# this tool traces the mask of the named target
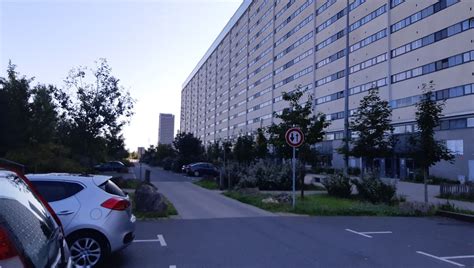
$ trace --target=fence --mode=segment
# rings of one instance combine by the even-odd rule
[[[440,187],[440,192],[441,196],[474,196],[474,184],[459,184],[455,185],[449,184],[441,184]]]

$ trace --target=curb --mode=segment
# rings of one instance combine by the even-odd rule
[[[436,213],[437,215],[455,219],[463,221],[468,222],[474,223],[474,215],[465,214],[461,213],[453,212],[442,210],[438,210]]]

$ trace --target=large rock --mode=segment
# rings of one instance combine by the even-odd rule
[[[292,198],[289,194],[283,193],[276,195],[275,198],[279,203],[290,203],[292,202]]]
[[[158,192],[156,188],[151,185],[146,184],[142,184],[135,192],[134,202],[136,210],[142,212],[165,212],[167,209],[167,205],[163,196]]]

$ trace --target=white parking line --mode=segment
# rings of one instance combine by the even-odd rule
[[[448,260],[449,257],[440,257],[436,256],[420,251],[416,251],[416,253],[430,257],[434,258],[435,259],[449,263],[460,267],[465,267],[465,265],[455,262]],[[462,256],[454,256],[457,257],[464,257]]]
[[[169,268],[176,268],[176,265],[170,265]]]
[[[349,229],[345,229],[346,231],[354,233],[368,238],[372,238],[373,237],[368,234],[390,234],[393,232],[389,231],[381,231],[365,232],[359,232]]]
[[[157,234],[157,239],[153,239],[139,240],[134,240],[133,242],[141,243],[146,242],[144,243],[149,242],[159,242],[162,247],[167,246],[167,244],[165,240],[163,235],[159,234],[158,236]]]

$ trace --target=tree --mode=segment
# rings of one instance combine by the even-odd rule
[[[75,153],[82,155],[90,165],[95,161],[107,157],[107,153],[113,153],[118,150],[114,146],[124,142],[120,135],[124,125],[128,123],[130,118],[133,114],[133,109],[134,101],[131,97],[128,91],[121,87],[117,78],[112,75],[112,70],[105,59],[100,59],[96,63],[96,68],[92,69],[82,67],[76,68],[71,70],[66,80],[66,88],[72,94],[67,94],[63,91],[56,94],[59,102],[64,113],[62,116],[62,128],[64,131],[62,137]]]
[[[255,156],[258,158],[263,159],[267,157],[268,153],[268,141],[266,137],[265,136],[264,130],[262,128],[258,128],[257,130],[257,134],[255,144]]]
[[[235,158],[239,164],[245,164],[247,165],[255,159],[254,150],[254,144],[253,137],[249,135],[243,135],[245,136],[240,136],[238,137],[233,149],[233,154]]]
[[[12,64],[10,60],[7,70],[7,78],[0,77],[0,155],[3,155],[10,150],[24,146],[28,143],[28,125],[31,114],[29,106],[29,99],[31,95],[31,91],[30,84],[33,80],[33,78],[20,77],[16,71],[16,65]]]
[[[300,100],[304,93],[299,85],[293,92],[283,92],[283,100],[289,102],[289,107],[284,109],[281,115],[275,113],[275,117],[282,121],[278,124],[273,123],[268,129],[270,136],[269,141],[274,147],[279,156],[288,159],[292,156],[292,148],[286,144],[285,138],[285,134],[288,129],[294,127],[300,128],[305,137],[305,143],[298,148],[298,157],[301,162],[299,176],[301,188],[301,197],[304,198],[304,181],[305,171],[304,166],[311,156],[311,151],[310,146],[322,141],[325,134],[324,130],[329,124],[326,120],[324,114],[320,113],[313,114],[312,109],[312,97],[309,97],[301,106]]]
[[[393,140],[393,127],[391,124],[391,110],[388,102],[380,98],[378,88],[374,88],[369,90],[368,94],[360,101],[360,105],[355,114],[355,118],[350,123],[350,129],[357,134],[357,138],[351,141],[352,148],[349,149],[349,155],[362,158],[363,169],[367,166],[371,171],[373,168],[373,160],[377,158],[384,157],[390,154],[392,150]],[[344,150],[341,147],[339,151]]]
[[[158,163],[162,161],[166,158],[168,157],[172,157],[175,155],[175,151],[172,146],[171,144],[161,144],[161,143],[157,145],[156,150],[155,159]]]
[[[214,141],[213,143],[209,144],[206,148],[206,157],[209,162],[214,162],[214,163],[218,162],[220,157],[221,157],[222,151],[222,149],[219,141]]]
[[[54,101],[54,92],[58,90],[53,86],[37,85],[32,91],[32,102],[30,105],[31,116],[29,122],[29,135],[30,143],[39,144],[57,141],[56,140],[57,136],[58,118],[57,106]]]
[[[419,131],[410,138],[411,149],[412,148],[411,154],[420,165],[423,171],[424,183],[424,198],[425,202],[428,202],[428,195],[427,182],[429,175],[429,168],[435,164],[443,160],[448,161],[452,163],[454,160],[454,156],[448,149],[444,143],[435,139],[435,128],[439,126],[444,106],[444,102],[437,103],[433,95],[434,84],[432,80],[427,84],[423,84],[422,87],[423,93],[420,100],[416,105],[416,121]]]
[[[186,133],[182,132],[178,133],[173,142],[173,145],[177,152],[179,158],[186,164],[202,159],[203,153],[204,152],[201,140],[197,138],[191,133]]]

